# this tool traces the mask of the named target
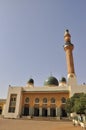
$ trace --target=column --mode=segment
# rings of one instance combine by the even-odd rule
[[[58,108],[56,106],[56,116],[58,116]]]
[[[40,107],[39,110],[39,116],[42,116],[42,107]]]
[[[57,116],[60,117],[61,115],[61,108],[57,108]]]
[[[50,116],[50,108],[49,107],[47,108],[48,116]]]
[[[60,108],[56,108],[56,112],[57,120],[60,120],[61,112]]]
[[[34,113],[34,111],[33,107],[29,107],[29,114],[31,117]]]

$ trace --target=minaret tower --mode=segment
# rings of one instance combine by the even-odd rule
[[[68,73],[67,78],[67,83],[69,87],[70,93],[70,97],[73,96],[74,93],[77,92],[78,88],[77,89],[78,84],[77,86],[77,81],[75,73],[74,66],[73,56],[72,52],[74,48],[74,46],[71,42],[71,36],[69,32],[69,30],[66,30],[64,34],[64,39],[65,43],[64,48],[66,54],[67,68]]]
[[[66,53],[67,69],[68,73],[68,77],[71,76],[75,75],[74,65],[73,56],[72,52],[74,48],[74,46],[71,42],[71,34],[70,36],[69,30],[66,30],[64,34],[64,40],[65,42],[64,49]]]

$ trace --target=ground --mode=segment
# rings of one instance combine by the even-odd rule
[[[11,119],[4,119],[0,118],[0,130],[26,130],[30,129],[31,130],[81,130],[81,127],[79,126],[73,126],[72,122],[70,121],[46,121],[32,120],[25,120]]]

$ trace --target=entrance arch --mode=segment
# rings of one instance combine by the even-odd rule
[[[56,117],[56,108],[50,108],[50,116],[52,117]]]
[[[67,117],[67,114],[64,108],[61,108],[61,117]]]
[[[2,107],[0,107],[0,114],[2,114]]]
[[[34,108],[34,116],[39,116],[39,108]]]
[[[47,117],[47,108],[42,108],[42,115],[43,117]]]
[[[25,105],[24,108],[24,116],[28,116],[29,114],[29,105]]]
[[[65,104],[62,104],[60,108],[61,110],[61,117],[67,117],[67,113],[65,109]]]

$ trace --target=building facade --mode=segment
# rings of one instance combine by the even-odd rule
[[[86,92],[86,85],[80,86],[77,83],[75,71],[74,67],[74,63],[73,56],[72,52],[74,48],[74,46],[71,42],[71,35],[70,35],[68,30],[66,30],[64,36],[65,43],[64,45],[64,49],[66,54],[67,70],[68,72],[67,77],[67,81],[64,77],[58,82],[57,78],[53,76],[50,76],[46,81],[45,79],[44,86],[42,87],[35,87],[33,79],[30,79],[25,86],[20,87],[16,86],[9,86],[7,99],[6,100],[5,106],[3,110],[3,116],[6,118],[19,118],[23,116],[46,117],[67,117],[67,114],[65,110],[65,105],[67,98],[71,97],[75,93]]]
[[[4,116],[6,117],[10,117],[14,118],[24,116],[40,116],[47,117],[51,116],[52,117],[67,116],[64,107],[64,103],[65,105],[66,100],[69,96],[69,92],[68,88],[66,84],[63,86],[59,86],[51,85],[53,86],[36,87],[31,86],[30,82],[29,84],[28,82],[28,87],[16,87],[10,86],[8,91],[8,95],[6,103],[5,111]],[[48,77],[54,79],[55,77],[51,76],[53,77]],[[32,80],[31,78],[30,80]],[[30,84],[30,87],[29,85]]]

